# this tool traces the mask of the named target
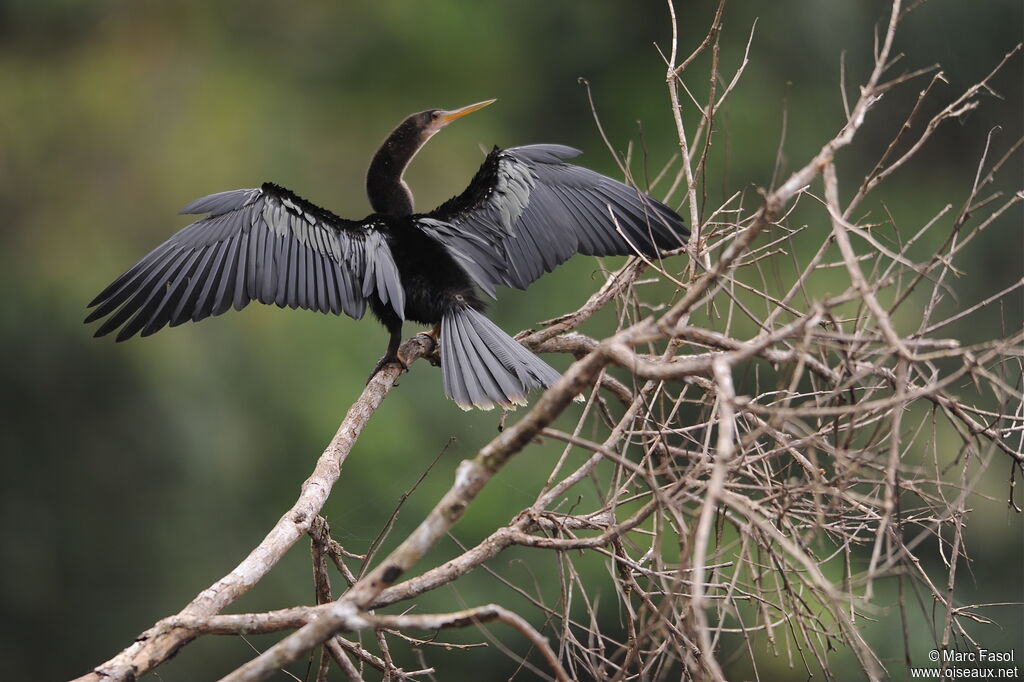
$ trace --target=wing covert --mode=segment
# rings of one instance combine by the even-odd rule
[[[576,253],[599,256],[634,254],[637,250],[649,257],[681,245],[689,233],[679,215],[669,207],[634,188],[590,170],[564,162],[581,152],[562,145],[543,144],[492,150],[465,191],[419,219],[445,224],[447,233],[435,236],[447,246],[467,255],[475,263],[476,271],[467,270],[475,280],[523,288]]]
[[[344,313],[358,320],[364,314],[368,297],[375,294],[404,318],[404,289],[385,237],[372,222],[347,221],[270,182],[261,187],[222,192],[197,199],[182,209],[181,213],[209,214],[174,234],[114,281],[88,305],[95,308],[85,322],[106,318],[95,334],[100,337],[121,327],[116,340],[122,341],[140,332],[143,337],[165,327],[224,313],[232,307],[239,310],[252,301],[337,314]]]

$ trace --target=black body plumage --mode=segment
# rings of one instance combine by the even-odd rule
[[[206,214],[149,253],[94,298],[87,322],[106,318],[95,334],[101,336],[119,329],[117,341],[240,308],[252,301],[362,318],[367,306],[390,332],[389,350],[380,363],[403,360],[397,355],[404,320],[435,326],[439,332],[445,393],[464,408],[522,405],[529,389],[550,386],[560,375],[483,316],[485,305],[477,295],[477,288],[494,297],[497,284],[523,288],[576,253],[595,255],[626,255],[639,252],[649,257],[682,244],[688,233],[677,213],[645,194],[595,172],[565,162],[580,152],[562,145],[536,145],[491,151],[465,191],[428,213],[413,214],[413,196],[401,177],[410,160],[428,139],[451,120],[485,106],[488,102],[453,111],[430,110],[409,116],[391,134],[373,158],[367,177],[367,191],[375,213],[358,222],[341,218],[270,182],[258,188],[217,193],[192,202],[181,212]]]

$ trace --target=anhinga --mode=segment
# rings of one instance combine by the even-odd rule
[[[370,163],[365,185],[374,213],[359,221],[343,219],[272,183],[210,195],[188,204],[180,213],[208,215],[182,229],[121,275],[88,305],[95,308],[85,322],[107,317],[96,333],[99,337],[120,328],[118,341],[246,306],[251,300],[362,318],[367,305],[390,333],[390,344],[377,369],[389,361],[405,364],[398,354],[404,320],[432,325],[439,336],[444,390],[462,408],[522,405],[529,389],[550,386],[560,374],[511,338],[483,315],[484,304],[475,293],[477,287],[494,298],[496,284],[523,288],[576,253],[599,256],[642,253],[649,257],[680,245],[689,233],[676,212],[645,194],[595,172],[564,162],[580,153],[566,146],[545,144],[491,150],[466,190],[429,213],[414,213],[412,194],[402,178],[407,165],[431,136],[456,119],[493,103],[489,100],[451,111],[432,109],[408,116],[387,138]]]

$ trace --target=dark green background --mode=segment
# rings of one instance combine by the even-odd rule
[[[677,150],[658,47],[667,51],[670,27],[664,2],[433,1],[424,3],[110,2],[8,0],[0,3],[0,293],[3,473],[0,477],[0,675],[5,679],[60,679],[84,673],[235,565],[287,507],[387,342],[376,324],[259,307],[125,344],[93,339],[82,322],[85,302],[143,253],[186,223],[174,211],[198,195],[274,180],[346,217],[364,216],[363,173],[376,144],[408,112],[498,98],[497,104],[448,128],[418,156],[407,177],[424,209],[461,190],[490,146],[559,141],[585,150],[584,164],[614,174],[577,77],[587,77],[611,142],[621,151],[633,143],[636,177],[655,171]],[[727,9],[721,62],[727,75],[738,64],[752,21],[759,18],[747,74],[721,117],[708,186],[710,206],[735,190],[770,182],[785,98],[790,102],[786,169],[802,165],[843,122],[838,82],[840,52],[845,51],[851,90],[870,67],[872,24],[888,14],[884,2],[745,1]],[[359,442],[325,511],[340,542],[363,551],[387,519],[396,500],[451,438],[455,440],[400,515],[395,538],[402,536],[448,486],[455,464],[494,435],[495,414],[465,414],[442,397],[438,371],[419,363],[384,404]],[[1019,56],[994,83],[1003,99],[986,96],[980,109],[946,126],[916,164],[893,177],[886,199],[913,231],[946,202],[963,202],[989,128],[1000,152],[1021,134],[1021,60]],[[934,101],[946,100],[986,73],[1021,37],[1021,5],[1014,0],[933,0],[910,16],[897,45],[908,70],[941,61],[949,80]],[[968,537],[977,561],[961,586],[982,601],[1021,600],[1021,523],[1004,509],[1006,464],[997,459],[989,501],[976,499]],[[527,292],[502,292],[493,317],[511,332],[576,307],[597,285],[594,260],[581,257]],[[1021,278],[1021,212],[1018,206],[997,223],[964,265],[969,275],[955,284],[964,301],[976,301]],[[532,499],[544,476],[549,449],[534,449],[519,458],[491,485],[456,532],[472,544]],[[205,638],[158,671],[164,682],[216,678],[252,655],[238,638]],[[300,547],[235,609],[258,610],[312,601],[305,548]],[[881,150],[924,81],[917,82],[864,128],[858,147],[840,158],[845,177],[859,177]],[[539,625],[539,618],[493,580],[480,575],[424,600],[422,609],[447,609],[502,599]],[[444,680],[483,670],[509,675],[516,665],[492,649],[426,652]],[[547,555],[517,550],[491,564],[524,585],[552,569]],[[713,4],[678,3],[684,51],[704,36]],[[1003,627],[981,630],[981,644],[1021,643],[1021,610],[988,611]],[[867,636],[888,657],[900,657],[895,619],[883,617]],[[999,314],[984,314],[952,333],[969,340],[998,336]],[[1019,154],[1001,186],[1011,192],[1022,186]],[[706,59],[687,80],[698,96],[706,90]],[[1020,297],[1004,313],[1009,329],[1020,328]],[[523,653],[522,642],[497,625],[490,630]],[[786,662],[763,653],[762,673]],[[460,641],[482,641],[478,631],[450,635]],[[683,109],[691,131],[697,123],[693,105]],[[435,556],[455,550],[449,540]]]

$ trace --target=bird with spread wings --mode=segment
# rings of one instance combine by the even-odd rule
[[[374,213],[359,221],[341,218],[272,183],[209,195],[190,203],[180,213],[205,214],[144,256],[93,299],[87,322],[103,319],[95,335],[102,336],[118,330],[117,341],[246,307],[251,301],[362,318],[368,306],[390,333],[389,346],[373,373],[391,361],[406,365],[398,350],[405,320],[433,326],[432,333],[439,339],[444,393],[465,409],[524,404],[529,389],[549,387],[561,375],[510,337],[484,315],[485,305],[476,290],[495,298],[498,284],[522,289],[577,253],[596,256],[643,254],[647,258],[680,246],[689,234],[677,212],[644,193],[598,173],[566,162],[580,153],[563,145],[539,144],[491,151],[465,191],[428,213],[414,213],[412,194],[402,177],[410,161],[430,137],[452,121],[494,102],[490,100],[454,110],[431,109],[408,116],[387,138],[370,163],[366,186]]]

